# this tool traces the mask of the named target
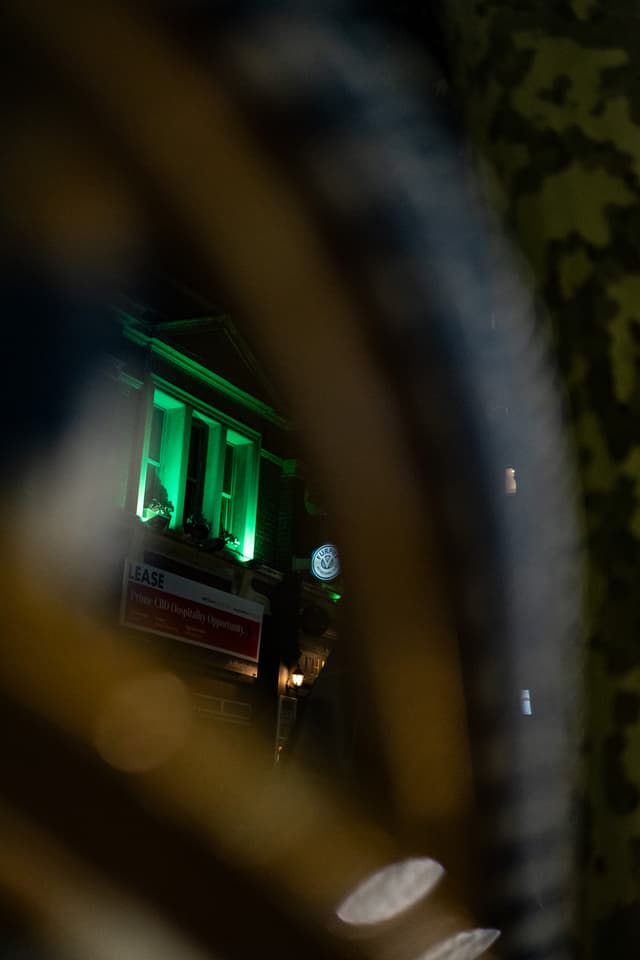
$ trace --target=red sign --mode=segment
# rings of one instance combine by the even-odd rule
[[[126,561],[121,612],[121,624],[210,648],[254,662],[258,661],[263,610],[260,604],[144,564]]]

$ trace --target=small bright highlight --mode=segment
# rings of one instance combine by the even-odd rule
[[[351,925],[368,925],[380,923],[390,919],[407,910],[432,891],[444,874],[444,868],[435,860],[428,858],[412,858],[384,867],[366,879],[339,905],[336,911],[337,915],[342,921]]]
[[[529,689],[522,689],[521,692],[521,711],[523,715],[532,715],[532,711],[531,696]]]
[[[495,929],[485,929],[479,928],[474,930],[462,932],[446,939],[430,949],[419,960],[474,960],[487,951],[500,935],[500,931]]]
[[[512,467],[507,467],[505,470],[505,493],[508,495],[515,495],[517,491],[516,470]]]

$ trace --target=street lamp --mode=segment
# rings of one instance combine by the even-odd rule
[[[302,686],[304,679],[304,674],[299,664],[297,664],[295,668],[291,671],[290,677],[290,681],[293,687],[299,688]]]

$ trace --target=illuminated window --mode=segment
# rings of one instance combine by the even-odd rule
[[[180,486],[180,453],[182,446],[186,414],[186,407],[176,399],[156,390],[154,394],[153,405],[148,417],[145,433],[145,447],[142,472],[139,489],[138,512],[145,519],[149,519],[160,507],[169,508],[173,519]]]
[[[165,411],[154,404],[152,416],[151,431],[147,460],[147,467],[144,500],[145,506],[151,502],[162,497],[162,486],[160,477],[162,454],[162,440],[164,429],[164,423]]]
[[[193,415],[191,423],[185,492],[184,513],[185,519],[191,516],[198,516],[203,513],[203,508],[207,470],[207,456],[209,440],[209,431],[207,423],[199,417]]]
[[[220,523],[220,531],[226,531],[231,532],[233,525],[233,514],[235,482],[235,452],[236,448],[231,444],[227,442],[225,446],[223,477],[221,496]]]
[[[227,428],[225,432],[223,452],[223,465],[221,473],[222,481],[220,495],[219,522],[219,531],[221,535],[228,534],[242,543],[243,534],[246,530],[246,517],[252,509],[255,517],[255,507],[251,508],[252,490],[255,495],[255,482],[252,478],[256,476],[255,461],[256,446],[248,437],[235,430]]]
[[[230,542],[242,556],[251,558],[254,550],[259,460],[259,436],[248,428],[244,428],[215,411],[179,398],[156,387],[146,427],[138,499],[138,514],[145,520],[149,520],[160,503],[172,504],[170,526],[179,529],[190,516],[204,515],[211,525],[211,536],[228,535]]]

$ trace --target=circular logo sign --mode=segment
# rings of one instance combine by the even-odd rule
[[[311,573],[320,580],[327,581],[335,579],[340,574],[340,565],[338,552],[336,548],[333,544],[324,544],[314,550],[311,556]]]

